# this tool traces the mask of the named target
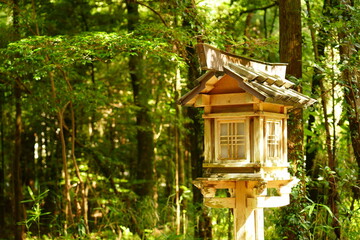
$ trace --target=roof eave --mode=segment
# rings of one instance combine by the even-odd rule
[[[197,79],[198,83],[198,85],[196,86],[190,91],[180,98],[177,102],[177,104],[184,105],[182,106],[187,105],[192,106],[192,104],[188,104],[196,95],[200,94],[202,90],[204,90],[206,86],[206,82],[212,78],[214,75],[215,77],[215,71],[209,71],[207,72]]]

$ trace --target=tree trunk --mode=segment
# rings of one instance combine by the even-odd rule
[[[151,83],[147,80],[148,78],[144,73],[142,60],[143,56],[139,52],[138,54],[129,56],[129,63],[128,63],[133,91],[133,96],[134,102],[137,108],[136,116],[137,134],[137,161],[132,168],[133,172],[132,174],[134,178],[138,183],[134,185],[134,192],[141,197],[145,197],[147,196],[153,198],[154,188],[154,161],[155,157],[154,148],[154,134],[152,128],[152,123],[150,115],[151,110],[148,102],[151,92]],[[134,31],[139,22],[139,17],[138,4],[128,0],[126,4],[128,13],[128,31],[130,32]]]
[[[302,42],[301,33],[301,5],[300,0],[279,0],[279,7],[280,29],[280,61],[288,64],[287,70],[286,74],[288,78],[294,77],[298,79],[302,77],[302,53],[301,40]],[[289,161],[293,163],[297,169],[297,163],[298,160],[303,161],[303,114],[302,109],[294,109],[290,114],[288,132],[288,147]],[[299,84],[296,88],[297,91],[301,92],[302,88]]]
[[[280,29],[280,61],[288,64],[286,75],[291,79],[291,77],[300,78],[302,77],[302,61],[301,38],[301,5],[300,0],[279,0],[279,7]],[[289,148],[289,160],[296,165],[297,160],[303,160],[303,128],[302,109],[294,109],[290,115],[288,131],[289,130],[288,136]],[[299,84],[296,88],[297,91],[301,92],[302,88]]]
[[[302,78],[302,48],[301,43],[302,39],[301,32],[301,0],[280,0],[279,3],[280,32],[280,61],[288,64],[286,75],[291,76],[298,78]],[[301,90],[301,86],[298,86],[297,90]]]
[[[199,113],[199,109],[195,108],[188,108],[183,112],[192,120],[187,126],[189,134],[186,138],[189,139],[187,147],[190,153],[191,170],[192,180],[202,176],[203,150],[203,136],[202,132],[203,126],[200,119],[198,117]],[[207,213],[206,207],[203,207],[203,198],[201,192],[197,187],[193,186],[193,203],[196,210],[194,222],[196,223],[195,228],[195,234],[194,238],[207,239],[212,239],[211,220]],[[187,88],[191,90],[194,86],[194,82],[201,74],[197,55],[194,47],[186,47],[186,61],[188,68],[188,81]],[[196,18],[196,7],[193,1],[187,1],[187,10],[188,14],[183,19],[182,25],[186,30],[191,28],[195,32],[199,32],[199,26],[192,26],[191,21]],[[203,41],[198,37],[197,42]],[[196,216],[200,216],[197,223]]]
[[[195,108],[187,108],[186,111],[187,116],[191,119],[191,123],[187,125],[189,132],[187,139],[189,139],[188,146],[187,146],[189,150],[192,169],[192,180],[202,176],[203,150],[203,137],[202,132],[203,126],[200,121],[201,121],[198,117],[199,113],[199,109]],[[195,228],[195,238],[208,239],[212,239],[211,228],[211,218],[207,215],[207,211],[205,207],[202,207],[203,203],[203,199],[202,195],[200,191],[197,187],[193,186],[193,203],[196,208],[198,212],[196,215],[200,215],[199,221]],[[192,89],[195,78],[196,79],[200,76],[200,72],[198,66],[197,57],[194,48],[187,48],[188,68],[188,88]]]
[[[287,70],[286,74],[288,78],[294,77],[298,79],[302,77],[302,47],[301,43],[302,39],[301,32],[301,0],[280,0],[279,5],[280,40],[280,61],[288,64]],[[293,164],[296,175],[300,175],[300,178],[304,180],[304,176],[303,175],[304,171],[302,168],[304,159],[303,158],[303,112],[301,108],[293,109],[289,115],[288,128],[288,155],[289,161]],[[288,239],[298,239],[296,232],[299,226],[295,226],[291,225],[286,226],[284,234]],[[287,208],[299,206],[299,202],[294,200],[293,200]],[[301,85],[297,85],[296,90],[300,92],[302,91]],[[302,191],[305,194],[304,188],[305,184],[303,183]]]

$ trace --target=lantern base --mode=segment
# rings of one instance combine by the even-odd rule
[[[264,219],[263,208],[278,207],[284,206],[290,204],[290,198],[291,188],[297,184],[299,180],[296,178],[292,178],[285,180],[267,180],[260,177],[255,180],[252,176],[251,180],[246,176],[237,176],[231,179],[207,178],[198,178],[192,183],[200,189],[204,197],[204,204],[209,207],[214,208],[230,208],[234,209],[234,239],[239,240],[260,240],[264,239]],[[230,197],[220,197],[216,196],[217,189],[227,189]]]

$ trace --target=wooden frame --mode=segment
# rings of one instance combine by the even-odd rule
[[[283,144],[284,140],[283,131],[283,119],[275,118],[269,118],[265,117],[264,122],[264,149],[265,163],[269,162],[273,163],[276,162],[276,164],[274,165],[282,164],[284,154],[283,151]],[[276,124],[278,123],[281,125],[274,131],[277,131],[280,136],[279,137],[278,142],[275,147],[274,152],[277,152],[277,156],[271,157],[273,156],[269,156],[269,147],[270,141],[277,141],[277,139],[269,139],[268,132],[269,128],[268,123],[272,123]],[[276,132],[273,136],[274,136],[278,135],[277,134]],[[276,128],[276,125],[273,126]]]
[[[233,163],[235,162],[250,163],[250,148],[249,119],[247,118],[239,118],[235,119],[215,119],[215,142],[214,140],[215,148],[215,163]],[[234,158],[230,156],[230,155],[234,155],[232,153],[228,155],[231,157],[225,159],[221,157],[221,146],[222,144],[220,139],[221,135],[220,130],[221,132],[220,125],[221,124],[232,124],[235,123],[244,123],[244,135],[243,133],[244,141],[244,154],[245,154],[244,158]],[[230,143],[229,144],[237,145],[241,145],[243,144],[235,143]],[[234,138],[234,136],[229,134],[229,138]],[[234,139],[231,139],[227,141],[234,141]],[[231,149],[234,146],[230,146]],[[227,131],[232,131],[228,129]]]

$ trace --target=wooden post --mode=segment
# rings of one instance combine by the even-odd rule
[[[263,228],[264,224],[263,209],[261,208],[256,208],[257,205],[249,204],[248,198],[255,198],[254,188],[256,183],[255,181],[236,181],[235,190],[235,197],[234,220],[234,239],[239,240],[263,240],[264,238]]]
[[[258,240],[264,240],[264,213],[263,208],[256,208],[255,211],[255,232],[256,234],[255,239]]]

